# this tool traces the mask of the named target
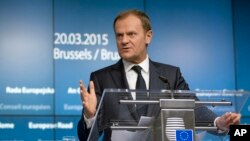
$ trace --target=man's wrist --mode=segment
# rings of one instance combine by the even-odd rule
[[[88,119],[92,118],[96,115],[94,114],[89,114],[84,112],[84,116]]]

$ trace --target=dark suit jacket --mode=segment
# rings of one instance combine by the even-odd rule
[[[149,83],[149,89],[152,90],[170,89],[177,90],[189,90],[188,84],[187,84],[182,76],[179,68],[174,66],[154,62],[150,60],[149,63],[150,78]],[[128,84],[124,70],[124,65],[123,67],[122,59],[115,64],[102,69],[96,71],[92,73],[90,79],[94,81],[95,89],[96,94],[99,102],[101,97],[104,89],[111,88],[129,89]],[[138,115],[123,114],[125,113],[122,111],[130,111],[129,106],[118,106],[114,99],[116,97],[106,97],[105,105],[101,110],[102,115],[98,117],[98,124],[105,125],[110,119],[114,120],[119,119],[119,120],[126,119],[132,120],[138,119]],[[86,125],[82,116],[78,124],[78,136],[81,141],[87,140],[90,130],[86,129]],[[147,112],[147,116],[157,115],[159,111],[154,109],[156,107],[152,106],[153,107],[148,107]],[[214,120],[215,117],[211,111],[205,114],[210,116],[202,116],[202,118],[208,118],[202,120]],[[168,84],[164,83],[163,81],[159,79],[159,76],[163,76],[168,79]],[[106,140],[110,140],[110,132],[105,134]],[[98,127],[99,131],[95,126],[97,137],[98,133],[102,128]],[[203,111],[205,110],[201,108],[195,112],[199,112]],[[199,114],[194,114],[197,115],[196,119],[199,119]],[[98,139],[93,139],[96,140]]]

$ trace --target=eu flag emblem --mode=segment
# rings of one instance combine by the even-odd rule
[[[176,130],[176,141],[193,141],[193,130],[189,129],[184,129],[186,130]]]

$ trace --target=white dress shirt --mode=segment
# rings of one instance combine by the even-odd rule
[[[125,72],[126,77],[128,82],[129,88],[130,89],[134,89],[132,90],[136,89],[136,83],[138,75],[132,68],[134,65],[138,65],[143,69],[141,70],[142,76],[146,84],[147,89],[149,89],[149,59],[147,55],[147,58],[142,62],[138,64],[133,64],[130,62],[123,60],[123,61]],[[135,93],[132,93],[133,100],[134,99],[136,99],[136,97]]]

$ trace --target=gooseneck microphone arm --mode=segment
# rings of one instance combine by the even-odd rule
[[[160,75],[159,78],[162,82],[166,84],[166,89],[171,90],[170,84],[167,78],[163,76]]]

